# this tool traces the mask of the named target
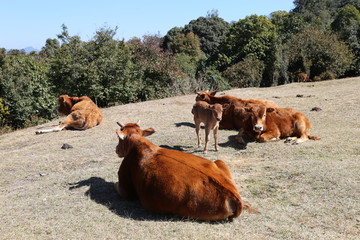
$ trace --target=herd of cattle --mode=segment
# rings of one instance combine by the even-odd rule
[[[149,141],[146,137],[156,132],[153,128],[141,130],[138,123],[118,123],[121,129],[116,131],[119,142],[116,148],[116,153],[120,158],[124,158],[118,171],[118,181],[115,185],[115,189],[121,197],[129,200],[138,199],[145,208],[158,213],[168,213],[193,219],[214,221],[238,217],[244,209],[255,212],[248,203],[243,202],[232,177],[229,169],[224,162],[220,160],[212,161],[196,155],[180,151],[162,148]],[[218,129],[238,129],[239,133],[236,138],[239,143],[245,143],[243,137],[245,135],[259,142],[273,141],[285,138],[289,141],[298,144],[309,139],[319,140],[319,138],[309,135],[310,122],[302,113],[290,108],[281,108],[271,101],[252,99],[242,99],[228,95],[217,97],[216,92],[200,91],[196,97],[196,102],[192,108],[199,147],[201,143],[200,134],[200,124],[205,123],[205,145],[204,152],[207,152],[210,131],[213,130],[215,141],[215,150],[218,150]],[[62,94],[59,98],[59,113],[66,115],[63,121],[55,128],[36,131],[36,134],[60,131],[69,128],[83,130],[93,127],[101,123],[103,119],[101,111],[91,99],[85,96],[81,97],[71,97]]]

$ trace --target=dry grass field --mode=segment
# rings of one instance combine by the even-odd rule
[[[65,131],[35,136],[35,130],[57,125],[58,119],[43,125],[22,130],[0,136],[0,239],[230,239],[360,239],[360,77],[337,80],[311,83],[297,83],[269,88],[236,89],[224,92],[243,98],[256,98],[272,100],[284,107],[292,107],[304,113],[312,123],[311,134],[323,138],[319,141],[309,141],[299,145],[288,145],[283,141],[267,143],[249,142],[245,148],[235,142],[236,131],[220,130],[219,152],[214,151],[212,137],[206,157],[212,160],[223,159],[229,166],[241,194],[260,214],[244,213],[233,221],[211,223],[182,219],[169,215],[158,215],[143,209],[139,202],[129,202],[117,196],[112,186],[117,179],[117,171],[122,160],[115,155],[117,121],[125,123],[140,120],[142,128],[152,127],[157,131],[149,139],[158,145],[203,156],[202,150],[196,147],[196,137],[191,110],[195,98],[195,94],[102,109],[104,116],[104,124],[85,131]],[[70,144],[74,148],[60,149],[64,143]],[[320,107],[322,111],[310,111],[314,107]]]

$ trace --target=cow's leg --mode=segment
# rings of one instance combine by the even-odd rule
[[[299,117],[300,118],[296,123],[296,132],[298,133],[300,137],[296,139],[296,141],[292,144],[299,144],[304,142],[308,140],[309,140],[308,135],[308,127],[310,125],[307,121],[306,123],[306,119]]]
[[[241,127],[236,137],[234,138],[236,139],[238,143],[242,144],[246,143],[245,142],[243,138],[244,129],[242,128]]]
[[[79,130],[84,130],[86,127],[86,123],[85,119],[81,113],[76,111],[68,115],[64,120],[61,125],[63,125],[67,128],[73,128]]]
[[[39,130],[34,133],[38,134],[41,134],[53,132],[57,132],[62,130],[67,126],[63,124],[61,124],[57,126],[56,127],[51,129],[47,129]]]
[[[213,129],[215,144],[215,151],[218,151],[218,126],[217,126]]]
[[[196,132],[198,143],[198,147],[202,146],[201,145],[201,141],[200,128],[200,121],[199,121],[195,119],[194,118]]]
[[[295,142],[297,139],[297,137],[287,137],[285,141],[285,143],[295,143]]]
[[[210,128],[207,124],[205,127],[205,142],[204,153],[207,153],[208,147],[209,138],[210,132]]]
[[[119,169],[118,174],[118,179],[119,181],[114,184],[115,189],[120,196],[128,200],[131,200],[136,199],[137,195],[132,183],[132,181],[128,171],[128,167],[130,167],[126,164],[122,163],[122,164]]]
[[[259,142],[265,142],[274,141],[278,140],[280,136],[280,132],[277,130],[273,130],[275,131],[269,131],[262,134],[260,136],[258,139]]]

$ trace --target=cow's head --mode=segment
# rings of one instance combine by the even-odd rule
[[[223,106],[220,104],[216,104],[218,103],[211,105],[209,105],[210,110],[211,109],[213,117],[218,121],[216,122],[220,122],[222,120],[223,110]]]
[[[206,91],[208,90],[202,90],[204,91],[197,92],[197,95],[195,100],[198,101],[204,101],[209,103],[210,102],[210,98],[211,96],[215,96],[215,94],[219,91],[217,90],[210,92]]]
[[[71,97],[67,95],[60,95],[59,98],[59,105],[58,110],[59,114],[66,115],[70,114],[71,113],[71,109],[75,103],[76,104],[79,100],[79,98],[77,97]]]
[[[245,108],[246,112],[250,113],[251,114],[251,118],[253,129],[256,132],[261,132],[265,130],[265,125],[266,121],[267,113],[275,111],[274,110],[274,108],[268,108],[264,105],[257,105],[247,108]]]
[[[152,135],[155,131],[153,128],[149,128],[144,130],[141,130],[138,124],[139,124],[139,120],[138,123],[130,123],[124,124],[117,122],[121,129],[116,131],[117,135],[118,135],[119,143],[116,148],[116,152],[119,157],[125,157],[132,146],[133,146],[134,142],[129,140],[135,137],[144,137]]]

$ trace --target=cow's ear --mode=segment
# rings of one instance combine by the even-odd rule
[[[205,99],[205,94],[204,94],[200,92],[196,93],[198,94],[197,99],[198,100],[204,101]]]
[[[126,136],[122,131],[118,130],[116,130],[117,136],[118,134],[119,139],[124,140]]]
[[[273,108],[267,108],[267,112],[272,112],[276,110]]]
[[[249,107],[245,108],[245,111],[248,112],[252,112],[253,107],[252,109],[252,107]]]
[[[218,91],[219,90],[215,90],[211,92],[210,91],[209,95],[214,96],[215,96]]]
[[[156,132],[155,131],[153,128],[149,128],[144,130],[143,129],[142,134],[144,137],[152,135],[152,134]]]
[[[223,110],[227,110],[229,108],[230,104],[223,104],[222,106]]]

